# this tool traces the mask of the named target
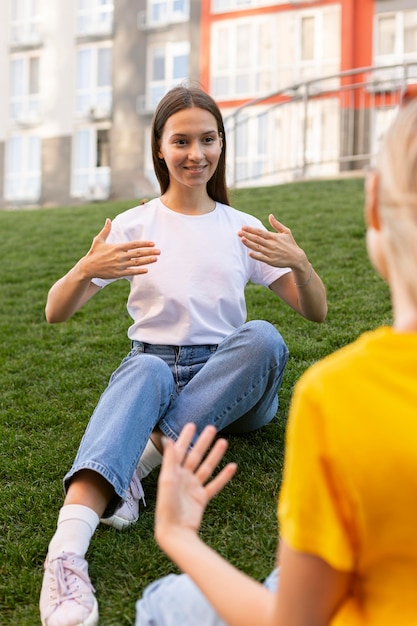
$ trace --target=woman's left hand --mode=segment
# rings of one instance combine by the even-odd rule
[[[281,223],[271,214],[269,217],[269,222],[275,232],[248,226],[243,226],[238,234],[242,242],[250,251],[249,253],[251,257],[275,267],[290,267],[293,269],[304,269],[308,264],[308,260],[304,251],[299,247],[294,238],[290,229]]]

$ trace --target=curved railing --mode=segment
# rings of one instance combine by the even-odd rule
[[[417,82],[417,61],[393,65],[365,67],[328,76],[307,80],[250,101],[231,112],[223,110],[228,141],[228,182],[231,187],[277,184],[299,179],[331,177],[352,172],[360,172],[372,162],[381,136],[395,113],[401,92],[406,84]]]

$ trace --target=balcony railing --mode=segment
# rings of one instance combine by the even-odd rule
[[[292,85],[287,88],[250,101],[230,113],[223,110],[228,141],[228,182],[231,187],[277,184],[294,180],[339,175],[345,172],[360,172],[373,161],[381,137],[396,111],[402,89],[406,84],[417,82],[417,61],[378,67],[367,67],[306,81]]]

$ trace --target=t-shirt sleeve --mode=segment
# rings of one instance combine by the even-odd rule
[[[250,276],[250,281],[255,284],[259,284],[267,287],[287,273],[291,272],[291,268],[287,267],[275,267],[263,262],[252,260],[252,266]],[[255,228],[258,228],[263,230],[267,230],[261,221],[257,218],[251,215],[245,214],[245,223]]]
[[[332,435],[328,430],[320,404],[315,393],[315,378],[304,374],[295,387],[288,421],[283,481],[278,504],[278,514],[281,537],[292,549],[318,556],[335,568],[344,571],[350,571],[354,568],[356,549],[355,514],[351,496],[352,491],[347,478],[341,474],[337,461],[337,447],[333,446]],[[337,421],[336,414],[329,417]]]
[[[251,280],[253,283],[262,285],[268,287],[278,279],[287,273],[291,272],[291,268],[287,267],[280,268],[271,266],[266,263],[257,261],[255,266],[255,270],[251,276]]]

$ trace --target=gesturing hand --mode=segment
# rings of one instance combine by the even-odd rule
[[[164,539],[174,528],[187,529],[197,532],[200,526],[203,514],[208,503],[231,479],[237,468],[236,463],[228,463],[213,479],[211,476],[226,452],[228,442],[224,439],[218,439],[206,456],[206,454],[216,435],[216,427],[207,425],[190,451],[189,448],[196,431],[195,425],[191,423],[185,425],[176,443],[171,440],[166,441],[165,445],[162,465],[159,476],[155,520],[155,536],[159,545],[163,549]]]
[[[305,264],[306,257],[304,252],[296,243],[290,229],[280,222],[271,214],[269,218],[270,225],[274,228],[275,232],[271,232],[263,229],[254,228],[249,226],[243,226],[241,230],[238,234],[242,242],[250,251],[249,253],[252,258],[262,261],[276,267],[290,267],[294,269]]]
[[[156,262],[157,256],[161,252],[154,247],[154,243],[149,241],[135,241],[116,244],[106,243],[111,230],[111,219],[106,219],[105,225],[99,233],[94,238],[90,250],[81,261],[83,265],[86,269],[86,273],[92,278],[113,279],[132,275],[143,274],[147,272],[146,265]]]

